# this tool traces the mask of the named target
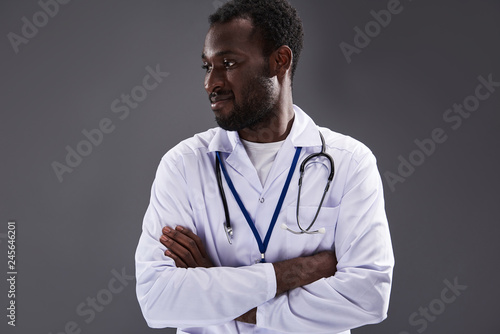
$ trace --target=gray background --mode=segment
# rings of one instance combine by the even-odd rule
[[[76,312],[77,306],[98,295],[104,296],[114,270],[134,274],[133,258],[156,167],[162,155],[179,141],[215,125],[203,85],[200,55],[208,26],[206,18],[219,3],[215,1],[74,1],[60,6],[59,12],[15,53],[6,35],[11,31],[20,35],[24,16],[31,20],[41,8],[37,1],[2,0],[0,7],[1,101],[0,247],[2,268],[7,272],[6,222],[10,219],[17,220],[17,327],[6,325],[7,286],[2,278],[0,296],[2,308],[0,331],[10,333],[60,333],[71,320],[85,333],[169,333],[174,330],[148,330],[139,310],[133,280],[90,320]],[[388,1],[293,1],[305,24],[306,42],[295,81],[294,100],[320,124],[364,141],[377,155],[380,172],[397,172],[399,155],[407,158],[417,148],[413,140],[429,138],[432,130],[441,127],[448,137],[407,179],[392,191],[384,177],[386,203],[396,260],[389,316],[382,324],[356,329],[354,333],[475,333],[498,333],[498,286],[499,184],[498,161],[500,88],[454,131],[442,118],[446,110],[474,93],[480,75],[500,82],[500,3],[496,1],[458,1],[402,0],[402,11],[348,64],[338,45],[343,41],[353,45],[354,27],[362,27],[373,19],[369,12],[387,8]],[[74,148],[84,137],[81,131],[95,129],[103,118],[109,118],[116,128],[70,173],[65,173],[60,183],[50,165],[55,161],[64,163],[67,145]],[[147,65],[170,73],[124,121],[109,109],[113,101],[142,83]],[[452,302],[439,309],[445,279],[468,287]],[[431,305],[437,313],[425,330],[408,322],[411,314]]]

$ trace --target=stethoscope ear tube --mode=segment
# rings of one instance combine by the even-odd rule
[[[322,144],[322,155],[328,159],[330,163],[330,173],[328,179],[328,185],[327,183],[328,189],[330,184],[330,183],[333,179],[335,171],[333,158],[328,154],[326,152],[326,148],[324,136],[322,134],[320,130],[319,132]]]
[[[321,132],[319,132],[322,144],[322,148],[321,152],[312,154],[307,157],[301,164],[300,169],[300,175],[298,183],[298,192],[296,208],[296,217],[297,225],[300,231],[294,231],[289,228],[283,223],[282,228],[291,232],[295,234],[325,234],[325,228],[321,228],[318,230],[313,231],[309,231],[314,224],[318,216],[325,198],[326,194],[329,189],[331,181],[333,180],[334,174],[334,164],[333,159],[330,155],[326,153],[325,142],[324,138]],[[325,186],[322,197],[314,217],[312,221],[306,229],[302,228],[299,219],[300,198],[302,185],[302,181],[305,171],[305,167],[308,161],[316,157],[323,157],[327,158],[330,164],[330,173]]]

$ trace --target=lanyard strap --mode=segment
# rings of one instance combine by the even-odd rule
[[[246,220],[254,235],[258,245],[262,257],[260,262],[265,262],[265,253],[267,249],[273,229],[275,225],[289,187],[292,176],[296,167],[301,150],[301,147],[297,147],[288,175],[276,207],[267,232],[263,242],[249,214],[241,200],[229,176],[225,167],[222,163],[220,165],[227,183]],[[216,152],[218,161],[222,161],[220,157],[220,153]]]

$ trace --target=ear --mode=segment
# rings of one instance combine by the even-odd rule
[[[271,66],[271,71],[276,75],[277,75],[279,80],[283,80],[291,71],[292,64],[293,58],[293,53],[291,49],[287,46],[283,45],[273,52],[270,58]]]

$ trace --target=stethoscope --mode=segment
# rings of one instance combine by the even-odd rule
[[[296,213],[296,220],[299,231],[295,231],[289,228],[286,224],[282,224],[281,228],[295,234],[325,234],[325,228],[310,231],[318,216],[334,175],[334,163],[332,158],[325,150],[325,141],[323,135],[319,132],[322,144],[322,148],[321,152],[311,154],[304,159],[300,166],[300,175],[298,183],[298,189]],[[278,217],[292,177],[297,164],[302,147],[297,147],[288,175],[283,188],[266,235],[263,242],[255,226],[241,200],[229,176],[220,156],[220,152],[216,152],[216,161],[215,166],[218,185],[224,209],[225,215],[224,230],[231,245],[234,232],[231,225],[229,211],[222,181],[221,170],[225,178],[226,182],[232,193],[254,235],[259,247],[261,254],[261,258],[260,262],[265,262],[265,254],[270,238],[273,229]],[[309,161],[318,157],[322,157],[326,158],[330,166],[330,172],[322,197],[312,221],[307,228],[303,228],[299,220],[300,197],[303,177],[305,173],[306,166]]]

